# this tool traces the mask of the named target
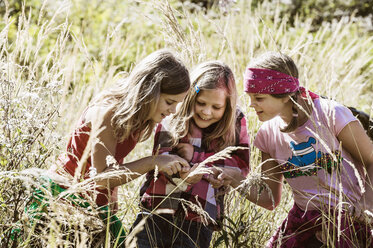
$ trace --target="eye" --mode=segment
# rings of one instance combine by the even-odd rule
[[[167,106],[168,105],[172,105],[173,103],[174,102],[166,101]]]
[[[213,106],[214,109],[219,110],[223,108],[221,107],[219,107]]]
[[[203,103],[199,101],[197,101],[197,105],[201,106],[205,106],[205,103]]]

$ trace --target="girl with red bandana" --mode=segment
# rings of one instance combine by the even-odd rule
[[[286,219],[268,243],[266,247],[319,247],[323,245],[339,247],[372,247],[372,237],[370,224],[373,208],[373,193],[371,181],[373,177],[373,144],[361,125],[348,108],[332,100],[321,98],[317,95],[299,86],[297,66],[289,56],[276,52],[268,52],[253,61],[246,70],[244,79],[245,91],[250,97],[251,105],[262,124],[253,143],[262,153],[262,182],[266,184],[270,190],[260,190],[259,184],[242,190],[247,199],[269,210],[275,209],[280,202],[284,177],[293,190],[294,204]],[[234,170],[224,169],[216,179],[211,178],[211,183],[217,186],[228,183],[237,188],[245,178]]]

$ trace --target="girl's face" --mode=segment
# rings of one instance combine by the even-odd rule
[[[280,98],[276,98],[268,94],[262,94],[248,93],[250,100],[250,107],[254,108],[259,119],[262,122],[270,120],[275,117],[279,115],[285,122],[289,122],[292,117],[292,103],[288,97]]]
[[[159,123],[167,116],[176,112],[176,108],[177,104],[183,101],[187,93],[188,92],[186,92],[175,95],[161,93],[158,103],[155,109],[150,115],[150,120],[151,118],[154,122]]]
[[[202,90],[198,93],[194,107],[194,113],[193,118],[196,124],[200,128],[206,128],[213,124],[217,122],[223,117],[226,107],[226,102],[227,95],[226,90],[218,88],[219,89],[206,90]]]

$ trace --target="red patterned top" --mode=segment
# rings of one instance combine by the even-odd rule
[[[65,171],[74,176],[75,172],[78,167],[78,162],[82,157],[87,145],[90,135],[91,128],[84,121],[85,112],[84,112],[78,123],[77,127],[71,136],[67,146],[67,152],[60,155],[58,159],[59,164],[63,167]],[[119,164],[123,164],[123,159],[127,156],[129,152],[133,150],[137,143],[137,139],[132,135],[121,143],[117,143],[114,157]],[[102,190],[97,189],[98,193],[97,197],[96,202],[99,206],[107,205],[109,203],[108,194],[108,190]],[[88,156],[86,161],[83,165],[82,174],[82,178],[86,179],[90,177],[89,172],[92,165],[91,160],[91,156]],[[111,189],[111,195],[116,195],[117,188]]]

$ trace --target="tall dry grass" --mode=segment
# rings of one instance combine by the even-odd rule
[[[372,111],[373,45],[372,36],[366,33],[359,20],[350,17],[337,22],[323,24],[318,30],[314,30],[309,19],[304,22],[296,19],[293,27],[288,26],[288,16],[279,16],[279,5],[265,1],[257,9],[252,9],[250,0],[239,1],[228,6],[223,10],[216,8],[204,11],[185,3],[163,1],[91,1],[87,6],[84,0],[46,2],[32,10],[24,9],[18,17],[9,15],[11,3],[4,1],[7,10],[1,21],[0,44],[0,111],[1,117],[0,148],[0,243],[2,247],[28,247],[47,243],[51,247],[74,245],[78,247],[93,246],[116,247],[115,240],[110,241],[103,222],[99,220],[94,210],[88,211],[62,203],[51,196],[49,209],[39,230],[36,225],[31,225],[24,212],[24,205],[34,188],[43,189],[39,178],[63,150],[69,135],[81,113],[94,95],[117,79],[126,75],[134,63],[155,49],[167,46],[179,51],[190,68],[194,65],[208,59],[219,59],[230,65],[236,76],[240,96],[240,104],[247,116],[249,131],[252,141],[260,124],[248,107],[247,100],[242,91],[242,77],[246,64],[260,52],[270,50],[281,50],[294,58],[300,70],[301,83],[315,92],[334,98],[344,104],[354,106],[368,112]],[[292,204],[291,192],[285,184],[282,202],[275,211],[268,211],[246,201],[235,191],[226,196],[226,213],[227,217],[223,231],[215,233],[210,247],[262,247],[285,216]],[[118,216],[123,222],[128,232],[138,212],[138,196],[142,178],[120,187]],[[151,154],[152,143],[151,139],[138,145],[125,161],[129,161]],[[252,175],[260,176],[260,154],[252,147],[251,159]],[[18,233],[22,238],[11,239],[11,230],[18,228],[28,231]],[[76,185],[76,191],[85,185]]]

